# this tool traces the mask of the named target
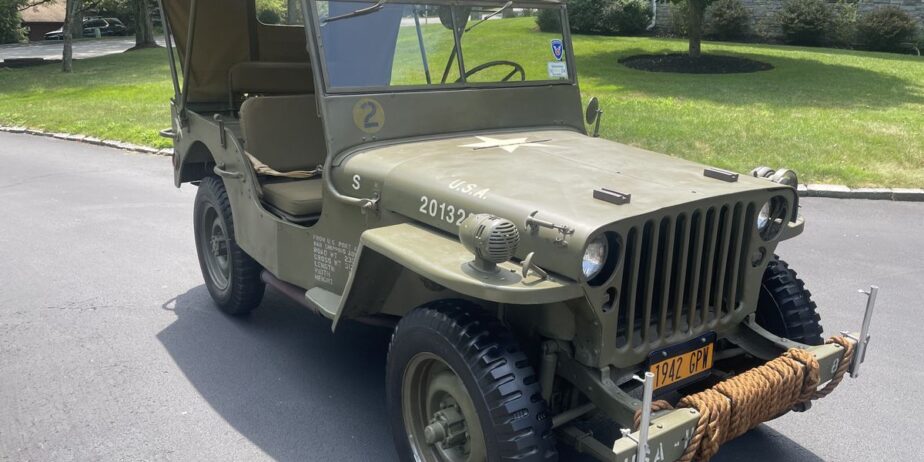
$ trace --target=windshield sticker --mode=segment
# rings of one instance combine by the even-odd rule
[[[363,98],[354,105],[353,112],[353,116],[354,124],[362,131],[370,134],[379,132],[383,127],[385,123],[385,113],[380,103],[374,99],[368,98]]]
[[[568,71],[566,63],[559,61],[554,61],[552,62],[548,62],[548,75],[550,79],[568,79]]]
[[[562,40],[558,39],[552,39],[551,42],[551,47],[552,53],[554,57],[557,61],[561,61],[563,57],[563,44]]]

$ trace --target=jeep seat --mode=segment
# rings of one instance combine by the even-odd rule
[[[244,94],[267,95],[297,95],[314,93],[314,85],[313,76],[309,63],[284,63],[249,61],[239,63],[231,67],[228,74],[229,99],[232,104],[239,103],[241,98]]]
[[[313,94],[292,96],[269,96],[248,98],[241,107],[240,118],[245,151],[271,168],[281,172],[315,169],[326,160],[326,147],[320,119],[317,114],[316,102]],[[293,179],[259,176],[264,200],[272,206],[290,215],[299,217],[319,214],[322,206],[323,180],[319,177],[307,179]]]

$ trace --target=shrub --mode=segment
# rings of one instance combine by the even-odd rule
[[[903,48],[904,44],[914,43],[917,29],[914,19],[907,13],[895,6],[885,6],[864,15],[860,18],[857,29],[859,39],[864,46],[872,50],[889,51],[897,51]]]
[[[639,0],[619,0],[609,5],[605,10],[601,25],[601,31],[606,34],[614,34],[631,36],[644,33],[652,20],[653,14],[649,4]]]
[[[560,11],[556,8],[548,8],[546,9],[541,9],[538,14],[536,20],[539,30],[543,32],[561,32]]]
[[[685,1],[677,3],[670,3],[670,27],[671,35],[679,37],[687,37],[689,28],[688,26],[689,8],[688,2]]]
[[[576,33],[593,34],[603,32],[602,26],[604,14],[607,8],[612,2],[612,0],[569,0],[568,5],[569,21],[572,31]]]
[[[829,28],[830,20],[830,13],[824,0],[785,0],[779,16],[780,25],[784,41],[791,44],[810,45],[818,45],[824,42],[826,32]]]
[[[847,0],[840,0],[835,4],[831,5],[831,15],[829,28],[826,34],[828,43],[837,47],[849,47],[856,41],[857,11],[857,4]]]
[[[749,28],[749,15],[741,0],[717,0],[712,5],[709,12],[709,16],[707,20],[707,30],[709,35],[721,40],[725,40],[738,39],[746,36]]]
[[[25,40],[24,30],[20,27],[21,23],[20,16],[15,4],[6,4],[6,2],[0,1],[0,44],[21,42]]]
[[[261,23],[270,25],[279,24],[282,22],[281,15],[276,10],[268,8],[259,10],[257,14],[257,18]]]

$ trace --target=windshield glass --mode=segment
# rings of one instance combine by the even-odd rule
[[[552,31],[540,32],[536,24],[537,7],[526,8],[512,2],[481,6],[455,6],[420,3],[393,2],[315,1],[314,5],[320,27],[321,50],[327,86],[329,90],[400,89],[485,85],[498,86],[540,82],[547,83],[571,83],[564,38],[559,26]],[[558,5],[545,5],[540,7],[561,10]]]

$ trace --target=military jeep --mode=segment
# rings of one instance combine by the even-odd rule
[[[162,133],[174,140],[175,183],[199,186],[194,208],[195,241],[206,286],[218,307],[229,315],[245,315],[260,304],[266,285],[332,322],[359,321],[394,329],[387,362],[387,401],[396,447],[402,460],[435,461],[558,460],[560,442],[605,461],[704,459],[715,452],[706,449],[792,409],[805,410],[818,385],[839,382],[848,364],[852,375],[862,361],[874,292],[862,331],[847,342],[824,343],[815,304],[794,271],[774,255],[778,243],[802,233],[795,173],[762,167],[744,176],[597,138],[602,109],[595,99],[583,110],[565,4],[561,1],[315,1],[291,2],[285,15],[265,14],[256,0],[161,0],[175,95],[171,102],[173,126]],[[735,390],[734,381],[762,374],[750,396]],[[536,32],[536,13],[555,18],[556,32]],[[588,427],[602,420],[622,432],[608,437]],[[783,401],[768,398],[784,392],[783,382],[801,387]],[[723,396],[716,406],[694,398],[708,392]],[[750,408],[762,402],[782,406],[759,413]]]

